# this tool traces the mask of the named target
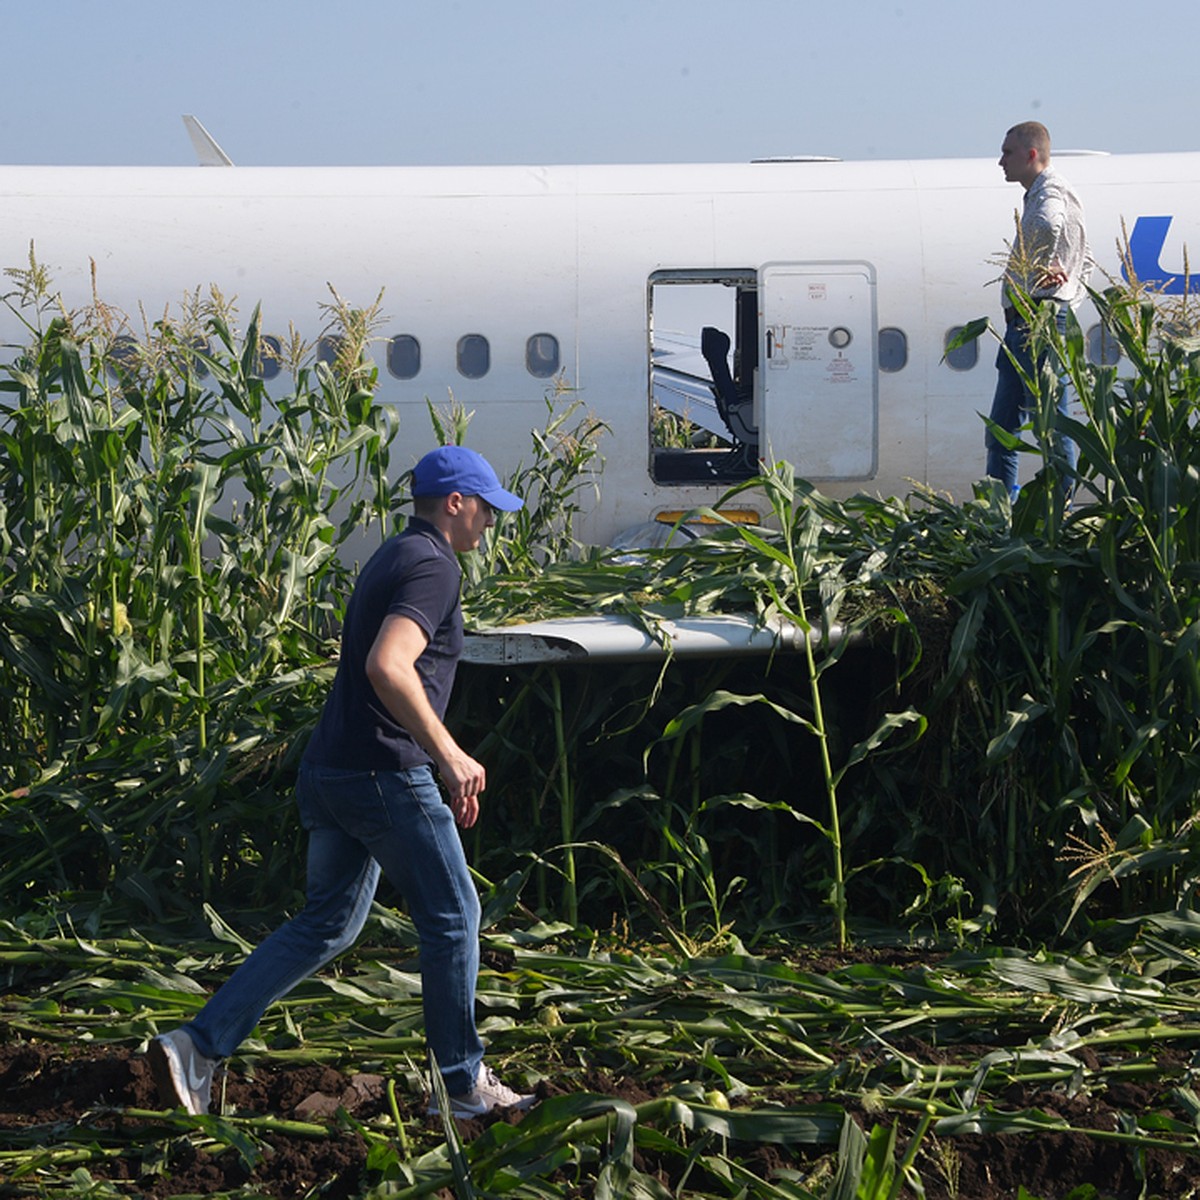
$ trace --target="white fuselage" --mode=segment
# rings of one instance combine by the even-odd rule
[[[91,303],[93,259],[98,296],[140,321],[139,306],[152,320],[198,286],[237,296],[243,320],[261,302],[264,331],[286,336],[290,322],[315,341],[331,284],[351,305],[366,306],[384,289],[379,398],[401,414],[393,460],[406,467],[433,442],[425,404],[454,398],[474,414],[467,439],[504,473],[531,457],[530,430],[545,423],[548,376],[530,372],[529,348],[554,346],[556,358],[542,358],[609,427],[600,497],[581,532],[595,541],[661,513],[711,503],[727,481],[664,467],[651,448],[652,349],[660,353],[671,332],[698,343],[700,329],[666,330],[660,314],[688,311],[670,302],[687,292],[727,298],[711,323],[737,319],[731,297],[740,293],[752,318],[740,354],[756,368],[742,373],[763,457],[787,458],[829,494],[905,492],[912,479],[963,498],[983,471],[983,423],[994,385],[994,341],[981,342],[978,361],[959,370],[942,360],[947,332],[981,315],[999,319],[1001,264],[1023,194],[991,160],[905,162],[779,162],[721,165],[458,168],[0,168],[0,267],[25,266],[31,241],[69,307]],[[1200,245],[1200,153],[1056,158],[1084,203],[1098,286],[1121,275],[1120,242],[1141,218],[1173,218],[1154,268],[1182,274],[1185,244]],[[388,344],[394,336],[419,349],[419,371],[399,379],[389,365]],[[22,340],[15,320],[0,326],[6,344]],[[1079,314],[1085,330],[1097,320],[1089,303]]]

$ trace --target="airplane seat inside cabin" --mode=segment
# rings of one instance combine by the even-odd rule
[[[729,335],[714,327],[705,326],[701,332],[701,352],[709,368],[712,381],[712,389],[718,410],[733,439],[735,450],[752,458],[757,454],[758,431],[753,419],[753,406],[752,397],[739,394],[728,364],[730,341]]]

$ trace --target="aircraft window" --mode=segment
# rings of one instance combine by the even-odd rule
[[[259,340],[259,353],[256,362],[256,376],[264,381],[268,381],[278,376],[282,368],[282,342],[276,335],[262,335]]]
[[[108,373],[112,379],[116,379],[119,372],[123,373],[131,371],[135,368],[138,360],[138,343],[135,337],[127,335],[119,335],[113,339],[107,355],[108,367]]]
[[[205,378],[208,374],[208,367],[198,355],[189,355],[193,372],[197,378]],[[202,337],[196,337],[191,340],[189,344],[192,349],[205,353],[209,351],[209,343],[207,339]]]
[[[457,369],[465,378],[476,379],[484,377],[490,368],[490,348],[488,340],[485,336],[477,334],[468,334],[460,338],[457,344]]]
[[[553,335],[546,333],[537,333],[528,339],[526,345],[526,366],[530,374],[539,378],[546,378],[555,375],[560,365],[560,349],[558,339]]]
[[[327,335],[320,338],[318,342],[316,355],[317,361],[331,366],[336,362],[342,346],[342,338],[337,335]]]
[[[1102,324],[1096,324],[1089,329],[1086,336],[1087,358],[1091,364],[1101,366],[1114,366],[1119,362],[1121,354],[1118,342]]]
[[[901,370],[907,365],[907,335],[897,327],[879,329],[878,340],[879,369],[884,372],[893,373]]]
[[[402,380],[412,379],[418,375],[421,367],[421,348],[419,340],[411,335],[395,335],[389,340],[387,351],[387,366],[391,375]]]
[[[977,364],[979,355],[978,339],[965,343],[947,354],[945,360],[947,365],[953,370],[962,371],[970,370]],[[961,332],[963,327],[957,326],[948,330],[945,336],[944,345],[946,345]]]

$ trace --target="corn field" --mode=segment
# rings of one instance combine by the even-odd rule
[[[449,724],[488,766],[489,795],[468,852],[484,892],[491,958],[480,993],[493,1054],[519,1065],[543,1102],[520,1126],[490,1125],[469,1142],[419,1119],[424,1072],[413,942],[398,899],[382,891],[366,944],[273,1010],[229,1077],[302,1064],[384,1079],[374,1108],[331,1110],[367,1147],[348,1195],[865,1196],[964,1195],[952,1166],[970,1137],[997,1132],[1076,1135],[1141,1164],[1200,1151],[1191,1064],[1195,1002],[1200,600],[1200,348],[1193,315],[1128,289],[1095,296],[1124,369],[1090,366],[1077,327],[1064,338],[1030,311],[1046,356],[1031,426],[1014,442],[1042,468],[1014,502],[985,480],[971,497],[826,498],[782,464],[730,493],[755,488],[771,517],[761,528],[713,523],[707,536],[635,555],[576,545],[572,525],[605,452],[604,428],[562,384],[512,486],[528,499],[465,564],[469,624],[608,612],[657,630],[666,617],[748,611],[812,634],[805,651],[753,658],[612,665],[462,666]],[[356,562],[400,526],[408,463],[436,441],[470,441],[469,413],[430,406],[428,428],[406,429],[375,396],[373,313],[335,299],[326,313],[340,356],[326,364],[296,337],[280,352],[288,387],[264,387],[257,312],[246,325],[215,291],[135,339],[105,306],[66,315],[34,261],[8,277],[31,339],[0,379],[0,972],[0,1048],[87,1039],[125,1053],[187,1014],[255,938],[301,902],[301,834],[290,807],[292,773],[327,689]],[[173,1144],[241,1162],[248,1181],[211,1194],[251,1195],[273,1140],[328,1141],[329,1123],[245,1116],[249,1094],[210,1120],[145,1110],[132,1089],[121,1104],[137,1147],[90,1107],[78,1137],[0,1130],[0,1195],[169,1195]],[[1114,1095],[1156,1080],[1160,1116],[1131,1102],[1102,1138],[1045,1096]],[[1079,481],[1059,479],[1049,448],[1054,421],[1082,447]],[[1078,421],[1055,417],[1057,372],[1068,373],[1085,410]]]

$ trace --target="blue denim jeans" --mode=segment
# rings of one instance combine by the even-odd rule
[[[1007,325],[1003,344],[998,353],[996,363],[998,375],[990,419],[1001,428],[1011,433],[1030,420],[1034,400],[1009,356],[1010,352],[1030,378],[1035,375],[1038,366],[1033,363],[1028,340],[1029,328],[1022,321],[1016,321]],[[1018,451],[1002,448],[989,427],[985,434],[987,475],[1002,481],[1010,494],[1015,494],[1018,480]],[[1051,443],[1063,460],[1062,466],[1068,475],[1063,484],[1071,492],[1078,451],[1074,441],[1055,432]],[[1059,379],[1060,388],[1057,406],[1060,413],[1067,415],[1072,389],[1064,373]],[[1068,306],[1059,303],[1056,319],[1059,334],[1066,334]]]
[[[250,1033],[267,1007],[352,944],[365,923],[381,872],[402,892],[419,935],[425,1033],[452,1096],[472,1090],[484,1051],[475,1026],[475,991],[479,960],[480,905],[450,808],[445,804],[429,767],[398,771],[358,771],[302,766],[295,794],[302,823],[309,835],[306,905],[300,913],[263,941],[214,995],[187,1028],[200,1052],[213,1059],[230,1055]]]

